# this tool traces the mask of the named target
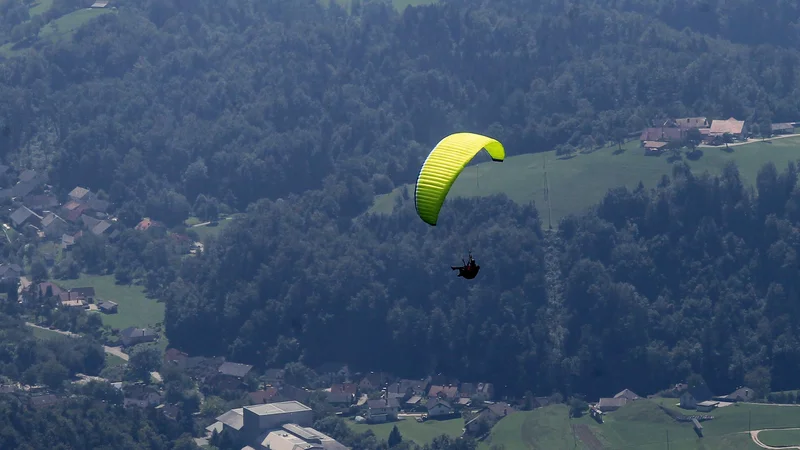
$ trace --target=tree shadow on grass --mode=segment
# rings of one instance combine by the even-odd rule
[[[704,154],[703,151],[699,149],[694,149],[696,150],[687,153],[687,159],[692,160],[690,161],[695,161],[699,160]]]

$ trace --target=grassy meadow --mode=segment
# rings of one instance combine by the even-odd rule
[[[472,197],[503,193],[518,203],[534,202],[539,210],[545,227],[548,219],[545,178],[549,189],[550,210],[553,227],[563,217],[572,213],[578,213],[599,202],[609,189],[621,186],[636,187],[640,181],[648,188],[655,187],[663,175],[670,175],[674,161],[668,153],[657,156],[645,156],[638,140],[627,143],[620,152],[616,146],[577,155],[567,159],[557,157],[554,151],[508,157],[504,163],[487,162],[467,167],[453,185],[449,197],[457,196]],[[700,157],[692,160],[682,156],[696,174],[706,171],[717,175],[728,161],[736,162],[746,182],[754,183],[759,169],[768,162],[772,162],[782,171],[788,162],[800,160],[800,137],[791,137],[764,142],[757,141],[728,148],[699,148]],[[397,198],[405,188],[413,196],[413,183],[395,188],[391,193],[377,196],[371,212],[384,214],[391,213]]]
[[[118,303],[118,314],[108,314],[100,313],[104,323],[114,328],[122,329],[132,326],[144,327],[153,326],[164,321],[165,304],[152,299],[147,298],[142,287],[134,285],[117,285],[113,275],[106,275],[102,276],[82,274],[77,280],[57,280],[56,284],[65,289],[80,287],[94,287],[97,297],[106,300],[110,300]]]
[[[387,439],[393,427],[396,425],[404,440],[414,442],[421,446],[432,441],[434,438],[444,434],[454,437],[461,436],[464,425],[464,420],[460,417],[446,420],[429,420],[419,424],[413,417],[402,418],[395,422],[379,424],[359,424],[349,420],[347,422],[351,429],[358,433],[362,433],[371,430],[380,439]]]
[[[756,450],[762,448],[753,442],[748,431],[769,428],[787,428],[800,426],[800,407],[790,407],[748,404],[734,405],[716,409],[710,414],[714,416],[714,420],[702,422],[704,437],[698,437],[690,424],[676,422],[659,408],[659,404],[677,410],[675,399],[638,400],[615,412],[605,415],[603,425],[586,415],[580,418],[569,419],[566,405],[556,405],[525,412],[519,412],[501,420],[493,429],[489,438],[480,444],[480,450],[489,450],[492,446],[501,445],[507,450],[570,450],[574,449],[593,450],[607,449],[668,450]],[[776,446],[800,445],[800,430],[771,430],[759,432],[759,438],[764,444]],[[680,410],[684,415],[693,413]]]

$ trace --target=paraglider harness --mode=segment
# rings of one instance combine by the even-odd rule
[[[472,256],[470,250],[469,255],[469,262],[467,262],[462,259],[463,266],[458,267],[454,266],[450,266],[452,270],[459,270],[458,277],[462,277],[466,279],[472,279],[476,277],[480,269],[480,266],[476,264],[476,263]]]

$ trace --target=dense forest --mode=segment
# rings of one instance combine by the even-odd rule
[[[408,377],[443,371],[463,379],[489,379],[507,393],[560,391],[598,396],[626,387],[645,394],[698,374],[720,393],[745,382],[761,390],[796,387],[791,375],[799,366],[796,250],[800,203],[796,168],[764,167],[754,190],[744,184],[734,166],[715,177],[693,174],[682,164],[655,189],[617,189],[586,215],[565,218],[554,232],[542,230],[536,205],[517,205],[504,196],[449,200],[435,229],[419,222],[407,193],[390,216],[363,215],[375,196],[414,179],[426,152],[445,134],[466,129],[500,138],[512,155],[567,145],[588,149],[619,141],[663,116],[737,117],[756,123],[790,121],[800,117],[800,51],[782,45],[796,38],[797,6],[788,2],[583,1],[455,0],[397,11],[386,1],[355,2],[350,11],[309,0],[236,0],[222,4],[208,0],[135,0],[89,22],[69,39],[33,42],[29,50],[0,64],[0,101],[3,105],[0,153],[4,164],[46,171],[54,190],[63,196],[78,184],[99,192],[116,206],[112,213],[128,228],[147,215],[178,231],[190,215],[212,220],[220,213],[245,212],[196,258],[184,258],[164,234],[124,232],[113,241],[91,236],[79,238],[72,256],[54,269],[54,275],[75,276],[77,272],[114,273],[119,282],[139,281],[167,304],[165,324],[170,343],[192,354],[218,354],[264,367],[301,360],[309,366],[336,358],[364,370],[389,370]],[[21,0],[2,0],[2,33],[7,41],[30,35]],[[465,283],[448,271],[471,248],[483,267],[476,283]],[[1,250],[13,261],[28,251],[24,239]],[[55,1],[61,13],[77,3]],[[740,34],[742,20],[758,24]]]

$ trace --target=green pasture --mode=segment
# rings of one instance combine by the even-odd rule
[[[599,202],[610,189],[621,186],[636,187],[640,181],[648,188],[655,187],[663,175],[671,175],[674,159],[668,152],[658,156],[646,156],[638,140],[627,143],[620,152],[616,146],[577,155],[571,158],[559,158],[554,151],[508,157],[504,163],[487,162],[467,167],[453,185],[449,197],[459,196],[470,197],[503,193],[518,203],[535,202],[545,226],[548,222],[548,208],[545,196],[545,178],[549,189],[550,209],[553,227],[567,214],[578,213]],[[759,169],[768,162],[772,162],[782,171],[788,162],[800,160],[800,136],[763,142],[757,141],[727,148],[699,148],[695,158],[689,159],[684,151],[681,157],[697,174],[706,171],[712,174],[719,174],[727,161],[732,161],[737,164],[744,179],[753,184]],[[405,188],[413,197],[414,185],[410,184],[395,188],[391,193],[377,196],[371,212],[386,214],[392,211],[397,198]]]
[[[459,416],[455,418],[446,420],[428,420],[422,423],[417,422],[413,417],[403,418],[395,422],[376,424],[360,424],[348,420],[347,422],[351,429],[358,433],[362,433],[371,430],[380,439],[387,439],[393,427],[396,425],[404,440],[414,442],[421,446],[430,442],[436,437],[445,434],[454,437],[461,436],[464,425],[464,420]]]
[[[113,275],[93,275],[81,274],[80,278],[73,280],[58,280],[56,284],[65,289],[80,287],[94,287],[97,297],[104,300],[110,300],[118,303],[118,313],[114,314],[99,313],[103,319],[103,323],[115,328],[122,329],[132,326],[143,327],[152,326],[164,321],[165,305],[153,299],[147,298],[142,287],[134,285],[117,285]]]

